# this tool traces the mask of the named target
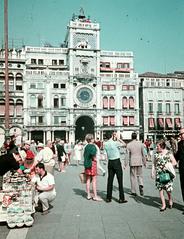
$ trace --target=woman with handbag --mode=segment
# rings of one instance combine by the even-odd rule
[[[87,144],[84,148],[84,165],[86,177],[86,186],[87,198],[88,200],[92,199],[95,201],[102,201],[102,199],[101,198],[97,196],[97,158],[96,160],[97,153],[97,149],[95,145],[94,144],[94,138],[92,134],[87,134],[86,137]],[[90,189],[90,183],[92,180],[93,196],[93,197],[91,196]]]
[[[172,153],[166,149],[166,144],[164,140],[162,138],[161,140],[157,142],[157,152],[155,153],[153,162],[152,167],[152,178],[155,178],[156,180],[156,186],[159,191],[160,198],[162,203],[162,207],[160,208],[160,212],[162,212],[166,210],[166,204],[164,194],[164,190],[167,192],[169,204],[169,208],[171,209],[173,205],[173,203],[171,193],[173,189],[173,179],[172,174],[168,172],[166,166],[168,163],[172,163],[172,165],[176,165],[176,161]]]

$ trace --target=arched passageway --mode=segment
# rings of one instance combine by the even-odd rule
[[[88,116],[82,116],[78,118],[76,122],[75,139],[76,140],[82,140],[82,142],[85,138],[86,134],[94,134],[94,122],[92,118]]]

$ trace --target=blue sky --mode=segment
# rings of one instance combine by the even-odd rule
[[[78,13],[81,6],[83,7],[86,15],[91,17],[91,20],[95,20],[100,23],[101,29],[101,49],[108,50],[133,51],[135,59],[134,63],[136,72],[141,73],[149,71],[164,73],[172,72],[176,70],[180,70],[184,71],[184,0],[116,0],[112,1],[108,0],[52,0],[8,0],[9,14],[9,45],[11,45],[13,39],[14,45],[22,42],[26,45],[39,46],[47,42],[55,46],[59,46],[59,44],[63,42],[65,37],[67,24],[71,18],[73,13]],[[0,0],[0,43],[2,43],[3,37],[3,4],[4,0]]]

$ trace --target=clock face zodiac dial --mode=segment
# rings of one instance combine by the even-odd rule
[[[80,88],[77,93],[77,99],[82,103],[88,103],[92,100],[93,94],[93,92],[91,91],[92,90],[86,87],[82,87],[84,88]]]

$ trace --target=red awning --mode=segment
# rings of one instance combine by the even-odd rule
[[[154,119],[153,118],[149,118],[149,126],[150,128],[154,128],[155,123],[154,125]]]
[[[168,128],[172,128],[172,122],[170,118],[166,118],[166,123],[168,127]]]
[[[123,125],[128,125],[128,118],[129,117],[125,116],[123,118]]]
[[[105,97],[103,99],[103,108],[108,108],[108,99],[109,98]]]
[[[109,102],[110,106],[110,108],[115,108],[115,99],[112,97],[111,96],[109,101],[111,102]]]
[[[114,116],[110,116],[110,125],[115,125],[115,117]]]
[[[103,117],[103,125],[108,125],[108,117]]]
[[[129,123],[130,125],[134,125],[135,121],[134,116],[130,116],[129,119]]]
[[[177,127],[181,127],[180,118],[175,118],[175,124]]]
[[[158,121],[159,126],[163,128],[164,127],[164,123],[163,118],[159,118]]]
[[[127,108],[128,106],[128,99],[125,97],[124,97],[122,102],[123,104],[123,108]]]
[[[129,106],[130,108],[134,108],[135,106],[134,99],[130,97],[129,100]]]

